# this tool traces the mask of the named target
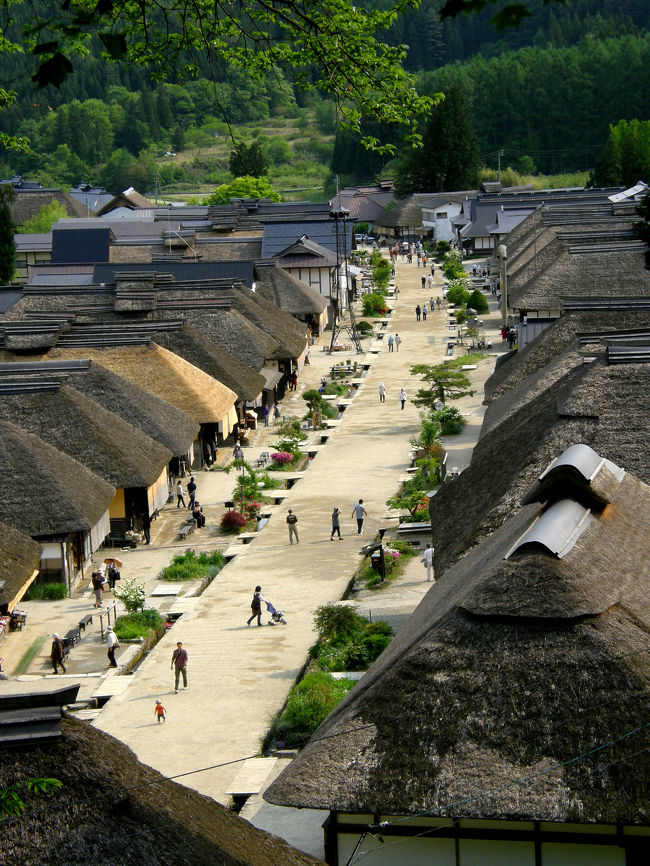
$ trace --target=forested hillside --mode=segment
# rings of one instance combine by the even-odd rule
[[[0,111],[0,131],[29,137],[32,149],[29,153],[0,152],[0,175],[21,173],[50,184],[71,185],[85,179],[115,189],[130,185],[150,190],[155,176],[165,189],[185,190],[228,180],[229,136],[259,143],[273,174],[284,183],[322,184],[327,166],[345,181],[362,181],[396,167],[387,156],[365,150],[350,133],[339,132],[333,149],[331,137],[335,131],[334,102],[297,90],[279,68],[271,70],[257,83],[240,70],[226,68],[214,83],[207,80],[199,63],[195,78],[177,79],[164,84],[151,82],[143,65],[104,62],[97,45],[61,87],[37,91],[28,79],[27,58],[0,53],[0,80],[18,92],[17,102]],[[497,32],[489,22],[491,11],[439,21],[437,11],[444,0],[424,0],[421,6],[400,16],[385,38],[389,43],[410,45],[404,66],[418,73],[418,90],[429,95],[459,84],[485,165],[496,166],[496,151],[503,150],[502,164],[526,171],[556,172],[592,169],[607,140],[610,126],[622,120],[650,119],[650,3],[643,0],[567,0],[566,5],[531,0],[530,13],[518,30]],[[361,131],[395,145],[397,154],[405,152],[406,128],[367,121]],[[368,7],[385,8],[389,0],[367,0]],[[162,158],[166,150],[180,154],[178,158]]]

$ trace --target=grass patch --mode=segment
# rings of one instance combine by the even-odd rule
[[[214,551],[210,553],[201,553],[197,556],[194,551],[190,550],[173,557],[171,563],[160,572],[159,579],[166,581],[181,581],[192,580],[208,576],[215,577],[227,562],[221,551]]]
[[[487,352],[476,352],[467,355],[454,358],[446,362],[447,367],[461,368],[464,365],[477,363],[487,357]]]
[[[293,747],[304,744],[327,716],[355,685],[354,681],[346,679],[333,679],[328,673],[322,672],[307,673],[304,678],[291,689],[285,710],[272,722],[271,735],[278,747]]]
[[[417,552],[411,545],[402,541],[391,542],[384,552],[384,559],[386,578],[382,580],[381,574],[373,568],[370,558],[366,558],[360,567],[357,577],[357,581],[363,584],[365,589],[372,590],[377,590],[385,587],[392,581],[403,574],[409,559]],[[391,548],[394,553],[390,552]]]
[[[131,613],[118,617],[115,626],[115,633],[120,640],[132,640],[140,638],[144,638],[164,627],[165,620],[161,617],[157,610],[151,609],[144,609],[146,610]]]
[[[44,634],[36,638],[21,658],[14,672],[14,676],[18,676],[26,673],[33,660],[39,652],[48,638],[48,634]]]
[[[32,584],[25,595],[26,600],[61,600],[67,598],[67,585],[63,582],[55,582]]]

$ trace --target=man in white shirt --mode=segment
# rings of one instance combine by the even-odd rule
[[[363,499],[360,499],[358,503],[353,508],[352,517],[356,517],[358,529],[358,534],[361,534],[363,525],[364,517],[368,515],[363,505]]]
[[[110,667],[118,667],[115,657],[115,651],[120,646],[112,626],[109,626],[107,632],[107,654]]]
[[[435,582],[435,578],[433,576],[433,566],[434,548],[432,548],[430,544],[427,544],[426,548],[423,554],[422,561],[426,569],[426,578],[427,582],[431,581]]]

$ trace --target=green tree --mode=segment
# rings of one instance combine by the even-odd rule
[[[479,313],[484,313],[489,312],[489,305],[483,293],[479,289],[475,289],[468,298],[467,303],[467,307],[472,309]]]
[[[266,179],[246,176],[235,178],[232,182],[218,186],[213,194],[203,201],[203,204],[211,205],[226,204],[233,198],[248,198],[255,199],[266,198],[276,202],[281,201],[281,197]]]
[[[396,173],[398,194],[403,195],[419,192],[468,189],[478,185],[480,168],[478,144],[469,107],[462,88],[454,83],[445,89],[445,98],[432,109],[423,136],[423,145],[421,149],[411,149],[403,154]]]
[[[60,219],[68,218],[66,208],[53,198],[50,204],[42,206],[37,215],[23,223],[18,229],[18,233],[33,233],[37,234],[50,232],[52,225]]]
[[[635,184],[638,180],[650,177],[650,121],[621,120],[614,126],[610,126],[609,137],[600,155],[597,159],[591,177],[592,184],[597,186],[622,185],[629,187]]]
[[[15,194],[12,187],[8,185],[1,185],[0,190],[0,284],[8,284],[13,277],[15,266],[15,249],[14,234],[15,228],[8,204],[15,199]]]
[[[636,208],[636,212],[642,219],[633,224],[635,235],[645,242],[648,247],[645,253],[646,268],[650,270],[650,192],[647,192]]]
[[[474,392],[470,387],[471,383],[467,375],[459,369],[453,367],[447,363],[436,365],[418,364],[411,367],[410,371],[412,375],[420,376],[425,387],[419,389],[413,399],[413,403],[434,412],[436,402],[446,403],[447,400],[455,400],[468,395],[472,396]]]
[[[264,175],[268,172],[268,164],[258,142],[253,142],[248,148],[245,143],[240,141],[235,143],[234,147],[230,154],[229,167],[231,174],[235,177],[240,177],[249,176],[258,178]]]

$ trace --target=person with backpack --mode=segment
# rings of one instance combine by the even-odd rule
[[[51,654],[50,656],[54,674],[58,674],[58,666],[60,666],[64,675],[66,672],[66,668],[64,664],[65,653],[63,643],[58,633],[53,633],[53,638],[51,646]]]
[[[253,619],[257,617],[258,623],[258,627],[262,625],[261,619],[262,607],[261,608],[262,603],[268,604],[267,600],[262,597],[261,592],[261,586],[255,586],[255,591],[251,603],[251,616],[247,621],[247,625],[250,626]]]
[[[189,497],[189,502],[188,509],[192,511],[196,497],[197,486],[195,481],[194,476],[191,476],[189,481],[187,485],[187,490]]]
[[[286,520],[288,527],[289,536],[290,544],[293,544],[293,537],[295,536],[296,543],[299,544],[299,538],[297,528],[297,524],[298,520],[297,516],[293,513],[292,509],[288,509],[288,515]]]

